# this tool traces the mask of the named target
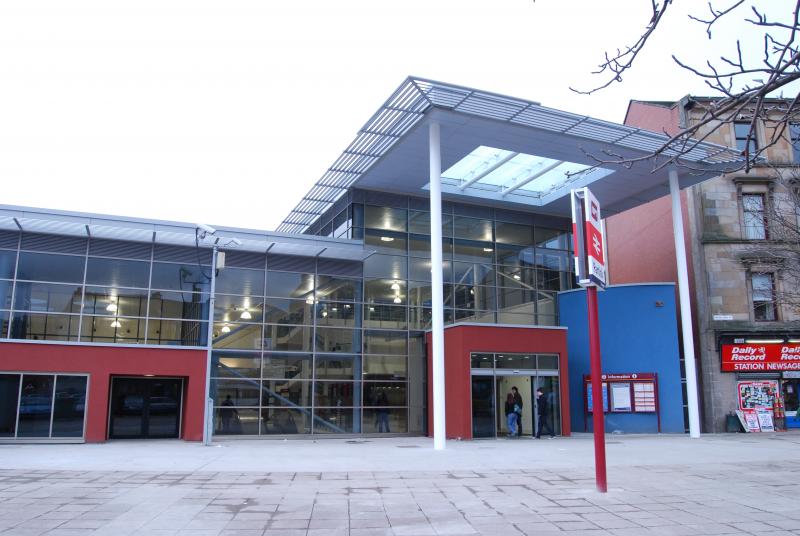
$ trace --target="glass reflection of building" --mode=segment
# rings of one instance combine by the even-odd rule
[[[352,189],[310,227],[306,234],[363,240],[365,250],[373,252],[364,262],[227,250],[225,267],[217,273],[213,319],[212,396],[215,401],[215,433],[223,435],[346,434],[397,433],[422,434],[426,432],[426,364],[424,334],[431,321],[431,271],[427,199]],[[211,249],[95,238],[1,231],[0,236],[0,336],[10,339],[112,344],[165,345],[206,348],[211,268]],[[443,221],[445,323],[466,322],[557,326],[556,293],[572,286],[567,219],[445,202]]]

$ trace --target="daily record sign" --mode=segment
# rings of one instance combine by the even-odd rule
[[[723,372],[763,372],[796,371],[800,370],[800,344],[792,343],[782,344],[723,344],[721,350],[721,367]]]
[[[575,259],[575,267],[577,282],[581,287],[594,286],[605,288],[607,279],[604,256],[604,237],[602,228],[599,203],[588,188],[572,189],[571,194],[572,217]]]

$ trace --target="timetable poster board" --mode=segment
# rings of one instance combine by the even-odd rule
[[[593,401],[592,386],[590,382],[586,386],[586,391],[587,409],[588,413],[593,413]],[[603,409],[604,413],[607,413],[609,408],[608,399],[608,384],[604,382],[601,389],[602,393],[603,401]]]
[[[658,413],[657,377],[655,373],[627,373],[623,374],[602,374],[604,412],[629,413]],[[584,375],[584,388],[587,414],[593,412],[593,400],[590,376]]]
[[[634,398],[634,412],[656,412],[656,405],[655,386],[654,382],[633,382]]]
[[[623,383],[615,382],[610,384],[611,388],[611,395],[612,411],[617,412],[632,412],[631,384],[628,382]]]
[[[739,409],[744,410],[772,410],[775,402],[775,398],[778,393],[778,384],[777,380],[763,380],[761,381],[741,381],[737,382],[737,387],[739,402]]]

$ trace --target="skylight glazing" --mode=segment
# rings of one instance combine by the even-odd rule
[[[556,190],[579,179],[591,177],[592,182],[609,174],[612,170],[601,168],[596,168],[583,164],[553,159],[531,154],[519,153],[487,146],[479,146],[442,173],[442,178],[449,181],[465,193],[479,195],[481,190],[504,196],[512,193],[540,197],[550,194]]]

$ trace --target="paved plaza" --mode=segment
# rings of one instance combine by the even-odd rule
[[[551,440],[505,440],[449,442],[446,452],[432,452],[430,440],[419,438],[268,441],[226,441],[211,447],[178,441],[120,442],[92,445],[0,445],[0,535],[236,535],[240,536],[347,535],[577,535],[800,534],[799,457],[800,433],[777,434],[705,436],[696,441],[682,436],[608,436],[609,494],[595,492],[591,435]]]

